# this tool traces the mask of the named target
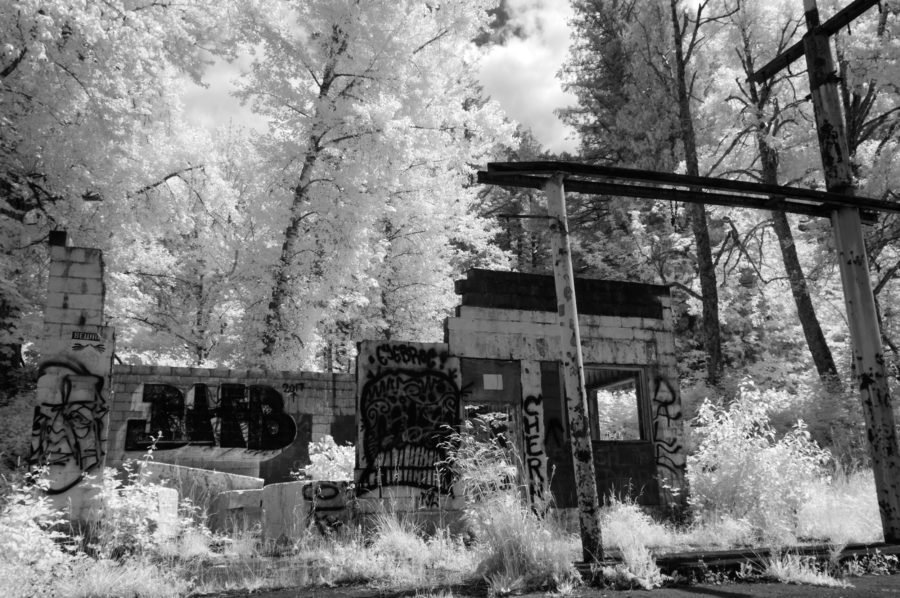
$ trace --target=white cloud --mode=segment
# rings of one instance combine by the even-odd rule
[[[267,125],[267,119],[252,112],[249,107],[241,105],[240,101],[232,95],[237,89],[236,80],[243,72],[248,72],[251,59],[249,55],[242,54],[234,63],[218,60],[204,71],[203,78],[206,87],[189,84],[189,89],[182,98],[188,119],[194,124],[212,130],[231,123],[241,126],[263,130]]]
[[[574,150],[577,144],[574,138],[574,131],[559,120],[554,113],[554,109],[574,104],[574,95],[564,92],[556,75],[567,55],[570,33],[568,22],[572,16],[571,4],[558,0],[509,0],[511,24],[520,28],[525,36],[512,38],[503,45],[488,47],[480,65],[479,78],[487,94],[500,103],[511,117],[531,129],[543,146],[552,151]]]

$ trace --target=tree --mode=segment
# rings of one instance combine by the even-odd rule
[[[207,50],[227,54],[225,41],[215,20],[228,12],[228,5],[197,0],[176,4],[145,1],[25,2],[0,2],[0,119],[0,281],[0,370],[6,372],[17,366],[22,339],[36,337],[43,288],[44,242],[48,229],[67,227],[80,242],[103,247],[109,238],[105,214],[121,196],[152,181],[162,169],[150,166],[157,154],[145,151],[140,139],[147,129],[164,124],[170,111],[177,108],[178,77],[200,77]]]
[[[628,165],[661,169],[665,162],[673,169],[676,158],[682,160],[686,174],[700,175],[700,165],[693,110],[697,101],[698,72],[693,65],[705,40],[700,29],[720,21],[722,16],[705,17],[710,1],[700,2],[692,14],[677,0],[638,3],[597,0],[576,1],[575,29],[580,35],[564,73],[570,77],[568,88],[575,91],[581,101],[580,107],[563,112],[563,116],[581,132],[584,143],[598,143],[598,148],[583,147],[583,152],[609,160],[625,159]],[[706,376],[709,384],[716,385],[723,366],[716,273],[705,207],[699,204],[691,204],[686,208],[694,242],[696,271],[699,281],[702,310],[702,335],[706,356]],[[606,26],[595,25],[605,20],[613,24]]]
[[[259,192],[246,178],[252,175],[244,169],[254,165],[252,151],[242,131],[226,130],[213,140],[201,131],[177,138],[182,148],[168,152],[172,162],[185,164],[202,155],[204,163],[181,167],[119,201],[123,208],[116,218],[118,231],[114,247],[107,258],[110,275],[110,314],[116,319],[121,357],[143,356],[199,366],[242,362],[240,334],[252,277],[255,244],[260,241],[254,233],[255,221],[261,215],[249,209]],[[157,139],[155,147],[168,147],[167,140]]]
[[[560,72],[565,90],[574,93],[578,100],[577,104],[559,110],[560,118],[579,132],[580,156],[584,161],[626,165],[657,170],[673,169],[678,135],[677,111],[671,110],[672,82],[668,77],[659,78],[650,70],[635,62],[639,56],[647,53],[662,31],[656,27],[637,31],[643,10],[648,9],[633,0],[574,0],[573,5],[575,17],[572,22],[573,36],[569,57]]]
[[[464,49],[486,23],[489,5],[486,1],[336,3],[324,0],[286,7],[262,1],[245,27],[259,53],[244,93],[272,122],[269,138],[260,151],[280,170],[279,187],[290,193],[286,224],[279,236],[282,245],[272,267],[271,291],[261,323],[261,358],[268,363],[309,359],[323,340],[323,331],[385,336],[420,334],[422,329],[409,327],[414,320],[433,319],[431,337],[437,334],[438,317],[450,304],[449,270],[438,268],[440,283],[427,272],[434,264],[464,262],[459,253],[476,254],[489,240],[489,226],[474,215],[471,181],[472,166],[483,160],[496,144],[510,141],[510,129],[502,123],[494,103],[480,101],[471,77],[471,54]],[[415,316],[395,318],[399,304],[416,307]],[[373,310],[383,316],[379,322],[370,320]]]
[[[738,104],[747,124],[739,134],[752,136],[756,146],[755,168],[740,170],[743,174],[770,185],[779,185],[780,137],[784,128],[793,125],[804,117],[798,112],[805,100],[789,93],[794,90],[791,74],[785,71],[760,84],[750,79],[756,68],[759,52],[773,57],[784,51],[798,30],[801,22],[782,7],[772,4],[764,7],[739,0],[734,0],[734,10],[729,21],[729,31],[735,34],[733,45],[741,67],[741,78],[735,82],[737,92],[729,98]],[[798,315],[810,354],[820,377],[829,386],[837,383],[838,372],[815,310],[789,221],[786,212],[776,211],[771,213],[772,227],[776,235]],[[780,92],[787,88],[788,96]]]

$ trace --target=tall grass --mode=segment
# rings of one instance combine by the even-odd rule
[[[568,593],[581,581],[572,563],[579,555],[579,541],[546,516],[550,504],[529,504],[518,476],[519,456],[491,418],[472,418],[450,443],[450,465],[458,479],[455,490],[465,496],[466,543],[443,528],[428,534],[404,514],[388,509],[378,514],[369,532],[351,524],[324,538],[312,524],[276,559],[267,553],[256,530],[237,530],[227,537],[211,534],[191,504],[183,504],[177,532],[168,538],[159,536],[155,516],[159,486],[129,464],[123,481],[109,470],[95,482],[99,498],[93,524],[80,528],[64,529],[61,514],[51,510],[41,491],[41,479],[5,478],[0,498],[0,575],[9,596],[171,596],[316,584],[364,583],[381,588],[439,588],[475,578],[484,580],[493,596],[540,589]],[[600,514],[605,546],[622,557],[622,564],[599,572],[613,585],[652,588],[664,582],[653,559],[667,552],[701,549],[777,545],[795,541],[834,543],[880,541],[880,521],[871,472],[836,469],[827,463],[827,453],[815,445],[802,425],[785,434],[774,432],[765,409],[766,395],[748,386],[730,407],[703,406],[694,431],[698,447],[688,462],[688,477],[693,488],[691,521],[681,527],[655,521],[632,500],[609,497]],[[769,563],[770,576],[824,584],[809,563],[786,555]],[[346,451],[323,439],[323,472],[347,469]]]
[[[449,444],[451,456],[449,461],[466,501],[464,518],[483,555],[476,572],[487,581],[491,594],[501,595],[528,590],[569,588],[580,580],[573,564],[571,538],[550,519],[537,515],[548,511],[545,505],[529,505],[525,499],[525,487],[516,484],[519,458],[512,443],[497,431],[498,427],[489,415],[467,419],[461,433],[454,435]]]
[[[787,553],[772,557],[767,562],[763,575],[784,583],[791,583],[827,587],[848,588],[853,586],[847,582],[834,577],[817,565],[814,559],[807,557],[802,557],[796,554]]]
[[[802,538],[847,544],[852,542],[865,543],[879,542],[883,540],[883,533],[875,489],[874,476],[871,470],[857,470],[848,472],[838,466],[831,476],[821,478],[810,483],[807,500],[798,511],[797,535]]]

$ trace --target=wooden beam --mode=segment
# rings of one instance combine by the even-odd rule
[[[870,8],[880,3],[880,0],[854,0],[851,4],[841,10],[814,31],[829,36],[834,34]],[[804,56],[804,43],[802,39],[793,45],[750,76],[750,80],[757,83],[761,83],[767,80],[800,58]]]

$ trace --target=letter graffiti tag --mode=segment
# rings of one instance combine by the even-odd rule
[[[38,386],[40,404],[35,407],[32,430],[31,463],[35,465],[46,466],[50,469],[50,485],[47,492],[56,494],[64,492],[77,484],[86,472],[93,470],[102,463],[104,455],[104,421],[108,408],[102,395],[103,378],[92,374],[81,364],[68,360],[47,361],[41,365]]]
[[[674,474],[679,475],[684,470],[686,458],[681,440],[681,426],[682,412],[676,389],[672,383],[660,375],[655,381],[655,390],[653,398],[654,434],[654,441],[657,466],[665,469]]]
[[[529,486],[529,493],[532,504],[540,503],[544,500],[547,481],[547,457],[544,445],[543,414],[543,402],[541,397],[530,396],[525,399],[523,409],[523,427],[525,462]]]

